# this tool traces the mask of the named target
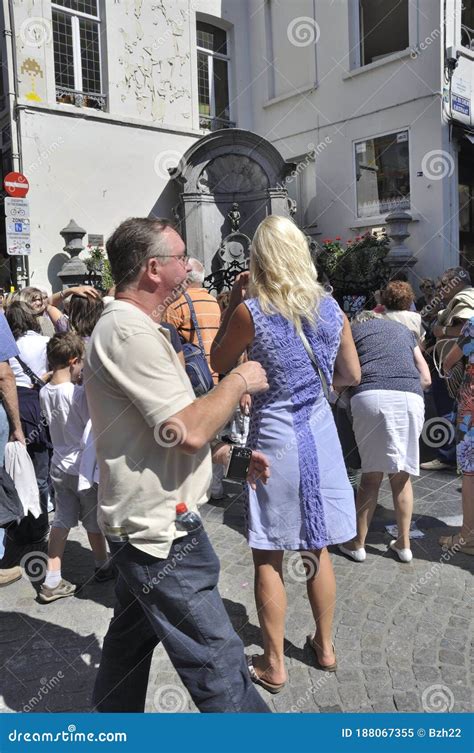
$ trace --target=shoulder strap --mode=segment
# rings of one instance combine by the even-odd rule
[[[33,384],[34,385],[40,388],[42,388],[46,383],[34,373],[32,369],[21,359],[19,355],[15,356],[15,357],[24,372],[30,379]]]
[[[192,323],[195,330],[198,338],[199,346],[203,356],[205,356],[205,351],[204,347],[201,333],[199,325],[197,319],[192,299],[191,298],[188,293],[184,292],[184,296],[188,304],[190,311]]]
[[[326,378],[318,362],[307,338],[302,330],[298,333],[312,364],[320,379],[322,387],[323,393],[327,400],[330,401],[330,394],[329,389]]]

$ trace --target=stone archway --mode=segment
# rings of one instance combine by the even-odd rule
[[[224,269],[230,265],[244,263],[247,257],[250,241],[260,221],[270,214],[291,216],[285,180],[296,165],[284,161],[280,153],[269,141],[249,131],[238,129],[224,129],[209,134],[195,142],[182,157],[178,166],[170,171],[170,177],[179,184],[180,201],[175,210],[175,216],[187,245],[188,253],[202,261],[208,273]]]

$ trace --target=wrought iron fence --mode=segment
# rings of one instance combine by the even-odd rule
[[[248,265],[235,261],[226,267],[216,271],[207,276],[204,281],[204,286],[208,291],[208,292],[217,294],[223,292],[230,291],[237,275],[244,271],[248,271]]]

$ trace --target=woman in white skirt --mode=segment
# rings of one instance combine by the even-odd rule
[[[410,562],[412,558],[409,535],[413,506],[413,494],[410,475],[419,475],[419,441],[424,421],[424,404],[423,393],[431,384],[429,368],[418,346],[415,335],[402,324],[382,318],[373,312],[362,312],[353,322],[352,331],[361,364],[362,376],[360,385],[351,390],[351,407],[354,431],[361,459],[362,474],[356,502],[357,516],[357,537],[339,547],[341,551],[356,561],[364,561],[366,557],[365,540],[377,502],[380,486],[385,473],[389,476],[398,528],[398,537],[389,544],[402,562]]]

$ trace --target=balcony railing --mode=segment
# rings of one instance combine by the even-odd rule
[[[75,105],[77,107],[87,107],[104,111],[106,109],[107,99],[106,95],[98,93],[79,91],[64,87],[56,86],[56,99],[58,103],[69,104]]]
[[[200,115],[199,120],[199,124],[201,129],[209,130],[214,131],[225,128],[231,128],[235,127],[236,123],[226,119],[213,117],[202,115]]]

